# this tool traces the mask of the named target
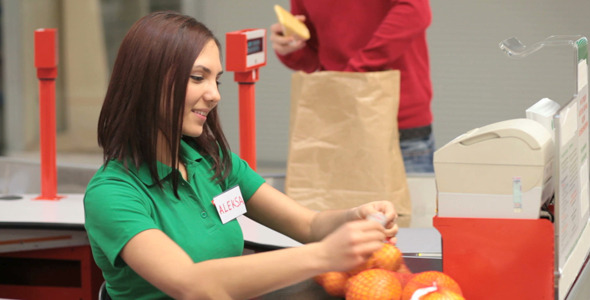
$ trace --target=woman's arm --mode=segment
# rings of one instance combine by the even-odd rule
[[[311,210],[298,203],[286,195],[267,184],[263,184],[251,198],[247,203],[248,211],[247,216],[256,221],[264,225],[290,237],[302,243],[306,243],[318,241],[322,239],[343,224],[350,221],[366,219],[370,214],[382,213],[386,217],[385,233],[388,238],[394,237],[397,233],[398,228],[395,222],[397,215],[392,203],[388,201],[382,201],[372,202],[346,210],[328,210],[320,212]]]
[[[375,222],[367,221],[356,221],[348,223],[319,243],[313,243],[303,246],[236,257],[211,260],[198,263],[193,263],[190,257],[161,231],[153,229],[141,232],[131,239],[122,250],[121,257],[137,273],[162,291],[176,299],[245,299],[258,296],[296,283],[328,271],[343,271],[351,269],[363,263],[372,253],[380,248],[385,237],[382,226]]]
[[[344,271],[349,270],[361,264],[375,251],[381,248],[383,241],[386,237],[385,229],[379,223],[362,219],[364,214],[374,211],[375,206],[365,204],[364,208],[320,213],[309,210],[268,185],[264,184],[248,201],[248,215],[254,219],[271,228],[303,241],[313,240],[325,236],[322,240],[302,246],[236,257],[212,260],[196,263],[173,241],[162,232],[154,229],[143,231],[132,238],[123,249],[120,255],[127,264],[138,274],[170,296],[179,299],[244,299],[254,297],[291,285],[327,271]],[[389,209],[389,205],[384,205],[383,209],[393,222],[395,212]]]

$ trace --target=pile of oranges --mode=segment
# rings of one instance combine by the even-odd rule
[[[413,274],[404,263],[402,253],[396,246],[385,242],[383,247],[377,251],[361,266],[347,272],[327,272],[314,277],[315,281],[323,287],[326,292],[332,296],[344,297],[348,300],[378,300],[382,299],[393,300],[434,300],[438,299],[459,300],[464,300],[460,287],[452,278],[442,272],[434,271],[429,271]]]

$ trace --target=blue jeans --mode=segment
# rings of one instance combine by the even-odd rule
[[[434,173],[433,165],[434,141],[433,133],[430,133],[430,135],[422,138],[409,139],[400,141],[400,146],[406,173]]]

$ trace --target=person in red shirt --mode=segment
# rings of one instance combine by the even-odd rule
[[[400,104],[397,118],[400,135],[400,144],[406,173],[424,173],[433,172],[434,139],[431,126],[433,117],[431,109],[432,89],[426,32],[431,22],[431,8],[428,0],[373,0],[369,1],[347,0],[291,0],[291,13],[306,24],[310,32],[310,39],[305,41],[293,36],[284,36],[282,26],[278,23],[271,25],[271,40],[274,51],[281,62],[290,69],[304,71],[308,73],[319,71],[338,71],[361,72],[380,71],[393,69],[401,71]]]

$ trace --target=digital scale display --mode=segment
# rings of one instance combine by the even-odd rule
[[[253,70],[266,65],[266,29],[245,29],[226,33],[226,71],[245,72]]]
[[[247,54],[249,55],[255,53],[264,51],[263,50],[263,39],[261,38],[258,38],[254,39],[248,40],[247,45]]]

